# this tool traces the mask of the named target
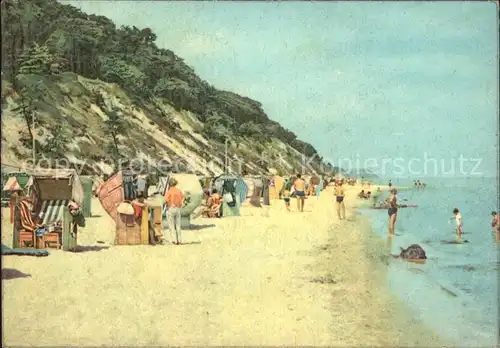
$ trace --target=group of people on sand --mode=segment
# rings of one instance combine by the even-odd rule
[[[297,210],[303,213],[305,201],[307,189],[306,181],[302,178],[301,174],[297,174],[295,178],[289,178],[286,182],[283,188],[282,193],[283,199],[285,203],[285,206],[288,211],[291,211],[290,206],[290,200],[292,196],[297,197]],[[319,192],[315,192],[318,197],[319,197]],[[311,191],[308,192],[311,194]]]
[[[371,191],[365,192],[364,188],[358,195],[358,198],[363,199],[370,199],[372,198]]]
[[[204,191],[205,203],[202,208],[201,212],[201,216],[208,218],[221,218],[221,209],[223,198],[216,189],[212,189],[212,191]]]
[[[357,183],[357,179],[353,177],[347,177],[346,180],[347,185],[353,186]]]
[[[286,209],[291,212],[290,205],[291,198],[295,197],[297,200],[297,209],[300,213],[304,211],[304,206],[306,197],[311,196],[315,196],[319,199],[321,191],[328,185],[328,180],[325,178],[320,178],[320,182],[315,184],[311,182],[308,184],[304,179],[301,174],[298,174],[294,177],[286,178],[285,183],[280,193],[284,201]]]

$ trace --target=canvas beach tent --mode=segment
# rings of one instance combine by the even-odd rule
[[[239,176],[230,174],[228,175],[222,175],[214,179],[213,183],[213,187],[220,193],[223,198],[222,207],[222,217],[231,216],[239,216],[241,203],[246,199],[248,192],[248,187],[243,178]]]
[[[270,205],[270,200],[269,189],[270,181],[266,176],[262,176],[261,178],[263,183],[263,187],[261,196],[262,196],[264,205]]]
[[[275,175],[273,179],[275,191],[276,193],[276,198],[274,199],[280,199],[282,190],[283,190],[284,184],[284,179],[282,176],[276,175]]]
[[[242,204],[250,203],[253,206],[260,207],[261,205],[261,201],[260,203],[261,196],[260,192],[262,184],[262,182],[259,188],[255,185],[255,181],[253,177],[247,175],[243,179],[248,188],[247,196]]]
[[[269,190],[264,188],[265,182],[265,177],[261,176],[245,176],[244,181],[248,187],[247,199],[246,201],[250,204],[255,207],[262,207],[262,201],[266,201],[269,202]]]
[[[80,180],[82,184],[84,191],[84,197],[82,206],[82,210],[84,217],[90,217],[91,215],[91,206],[93,194],[94,181],[94,177],[92,176],[80,176]]]

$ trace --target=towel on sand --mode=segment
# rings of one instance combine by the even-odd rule
[[[48,256],[49,252],[45,250],[26,248],[12,249],[3,244],[1,244],[1,254],[4,255],[8,255],[29,256]]]

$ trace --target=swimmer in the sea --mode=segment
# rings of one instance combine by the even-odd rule
[[[389,234],[394,235],[395,227],[396,222],[397,218],[398,207],[397,202],[397,192],[396,188],[391,190],[391,195],[389,196],[387,200],[389,204],[388,212],[389,218],[388,220]]]

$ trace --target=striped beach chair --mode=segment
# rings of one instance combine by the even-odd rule
[[[21,227],[23,231],[32,233],[39,226],[33,218],[32,211],[32,206],[28,201],[22,200],[19,203],[20,221]]]
[[[59,249],[61,245],[61,237],[60,233],[62,233],[62,222],[64,214],[64,209],[68,204],[70,200],[46,200],[41,202],[41,208],[38,216],[42,224],[48,227],[49,232],[43,236],[43,243],[45,247],[54,247],[57,249]]]
[[[35,247],[36,244],[35,231],[39,226],[34,219],[32,213],[32,208],[31,203],[21,199],[18,206],[19,212],[20,225],[19,234],[19,245],[23,247]]]
[[[69,200],[45,200],[42,201],[40,210],[38,216],[40,220],[43,225],[52,225],[59,221],[63,220],[64,207],[68,205]]]

